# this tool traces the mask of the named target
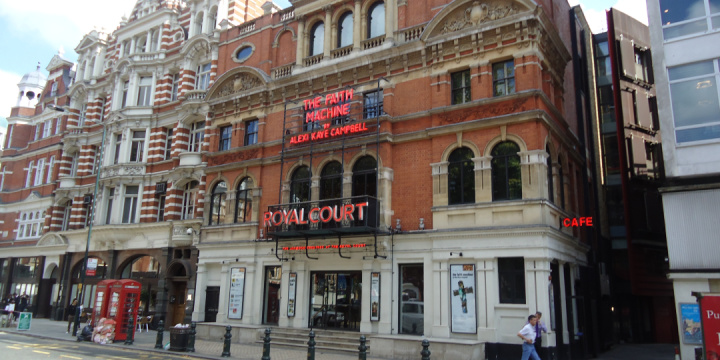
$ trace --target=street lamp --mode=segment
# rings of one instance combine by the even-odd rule
[[[88,226],[88,232],[86,242],[86,246],[81,271],[81,281],[80,279],[81,292],[79,298],[81,302],[80,306],[76,307],[75,321],[74,322],[72,335],[76,337],[80,321],[80,314],[82,305],[84,301],[85,291],[85,284],[87,268],[87,264],[89,256],[89,248],[93,226],[96,202],[99,186],[99,180],[106,134],[106,128],[105,124],[101,124],[103,128],[100,151],[98,158],[95,184],[93,198],[87,216],[93,216]],[[64,112],[67,110],[54,104],[48,104],[47,107],[55,111]]]

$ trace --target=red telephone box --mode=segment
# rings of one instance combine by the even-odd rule
[[[140,301],[141,284],[134,280],[124,279],[122,280],[116,280],[110,287],[110,296],[107,314],[107,318],[115,320],[116,324],[115,335],[115,341],[126,340],[128,326],[129,322],[133,328],[133,334]]]
[[[96,288],[96,292],[92,316],[92,321],[91,323],[94,327],[99,319],[107,317],[108,306],[110,294],[110,288],[117,280],[112,279],[108,280],[103,280],[98,283]]]

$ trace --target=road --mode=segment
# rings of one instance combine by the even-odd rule
[[[109,360],[162,359],[172,360],[187,359],[193,359],[193,357],[185,355],[149,353],[140,349],[129,348],[125,349],[94,344],[87,342],[68,342],[17,335],[5,332],[0,332],[0,358],[21,360],[45,360],[49,359],[70,360],[100,359]]]

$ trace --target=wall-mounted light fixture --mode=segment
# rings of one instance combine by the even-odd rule
[[[419,221],[419,230],[425,230],[424,218],[420,218]]]
[[[396,219],[396,224],[395,228],[396,232],[398,232],[402,231],[401,225],[401,221],[400,219]]]
[[[193,296],[191,295],[193,294],[188,294],[187,297],[187,301],[192,301]]]

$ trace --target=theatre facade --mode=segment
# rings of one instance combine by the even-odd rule
[[[544,351],[566,359],[585,325],[582,295],[576,285],[584,280],[591,241],[581,229],[563,226],[563,220],[591,216],[583,173],[588,171],[581,132],[588,128],[578,116],[571,50],[571,11],[565,1],[417,1],[411,6],[406,0],[298,1],[285,11],[268,6],[263,17],[232,27],[225,23],[219,41],[217,78],[197,109],[205,118],[205,138],[209,150],[203,154],[205,185],[203,220],[196,246],[198,253],[193,320],[201,322],[199,336],[213,336],[231,324],[239,341],[254,341],[262,329],[335,330],[366,335],[372,343],[371,355],[395,358],[417,357],[421,338],[431,338],[435,353],[451,358],[477,358],[519,349],[517,334],[531,312],[542,311],[550,332],[543,341]]]

